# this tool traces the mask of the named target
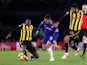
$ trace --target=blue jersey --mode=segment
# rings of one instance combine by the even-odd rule
[[[59,35],[58,31],[59,33],[58,28],[53,28],[52,26],[55,22],[53,20],[51,24],[46,24],[44,20],[40,23],[40,24],[38,28],[39,33],[40,31],[40,29],[43,28],[44,30],[44,44],[45,42],[45,45],[48,40],[52,41],[53,40],[57,41]]]

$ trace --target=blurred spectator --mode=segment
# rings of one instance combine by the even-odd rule
[[[41,38],[37,38],[37,48],[42,48],[42,45],[43,37],[39,37]]]

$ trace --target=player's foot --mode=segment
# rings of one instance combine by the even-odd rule
[[[50,58],[49,62],[50,61],[54,61],[54,58]]]
[[[75,53],[75,56],[77,56],[80,50],[80,47],[78,47]]]
[[[79,57],[85,58],[85,54],[83,54]]]
[[[75,56],[79,55],[77,54],[79,53],[75,52]]]
[[[65,53],[61,58],[61,59],[65,59],[68,58],[69,54],[67,53]]]
[[[27,56],[25,59],[27,62],[29,60]]]
[[[32,60],[33,59],[31,54],[29,57],[29,60]]]
[[[54,44],[54,47],[56,48],[60,47],[56,44]]]

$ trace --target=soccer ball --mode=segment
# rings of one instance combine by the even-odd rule
[[[18,56],[18,60],[24,61],[24,60],[28,61],[28,57],[23,53],[19,53]]]

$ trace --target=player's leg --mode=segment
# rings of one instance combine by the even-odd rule
[[[73,34],[76,36],[72,36],[69,43],[71,48],[75,50],[77,50],[77,48],[76,43],[78,42],[76,42],[79,37],[78,36],[78,35]]]
[[[67,34],[64,38],[65,48],[65,52],[68,53],[68,44],[70,40],[70,38]]]
[[[57,41],[54,40],[53,42],[54,50],[56,50],[60,47],[57,45]]]
[[[49,41],[47,41],[46,47],[48,52],[50,56],[50,60],[48,61],[54,61],[54,57],[52,48],[53,46],[51,42]]]
[[[70,47],[75,50],[77,50],[77,46],[76,48],[74,40],[71,40],[70,43]]]
[[[74,48],[73,49],[77,51],[75,51],[75,55],[76,57],[79,53],[80,49],[79,45],[80,39],[80,37],[79,37],[75,39],[74,42]]]
[[[34,52],[30,52],[31,54],[29,58],[29,60],[32,60],[33,58],[38,59],[39,57],[38,53],[35,51]]]
[[[58,48],[57,41],[59,37],[59,33],[58,33],[54,35],[53,39],[53,43],[55,48]]]
[[[70,47],[75,50],[75,56],[77,56],[79,51],[80,51],[80,47],[76,46],[77,43],[80,43],[75,41],[76,40],[71,40],[70,43]]]
[[[27,53],[25,49],[23,49],[23,53],[27,56]]]
[[[24,43],[20,44],[20,46],[22,49],[23,54],[27,57],[23,60],[29,61],[28,60],[26,48],[26,42],[22,42]]]
[[[61,59],[65,59],[68,58],[68,44],[70,40],[70,38],[67,34],[64,38],[65,48],[65,53],[62,57]]]
[[[46,50],[46,45],[48,38],[45,39],[45,37],[42,43],[42,48],[45,52]]]
[[[33,44],[31,44],[31,50],[32,48],[31,52],[36,59],[40,57],[39,56],[36,49],[35,48]]]
[[[85,57],[86,47],[87,41],[87,37],[85,36],[84,35],[82,40],[83,44],[83,53],[80,57],[84,58]]]
[[[27,45],[26,49],[32,54],[30,58],[32,59],[33,58],[37,58],[35,59],[39,58],[39,57],[38,53],[37,53],[35,48],[33,44],[32,44],[30,40],[27,44]]]
[[[42,48],[45,52],[46,50],[46,44],[42,44]]]
[[[27,57],[26,46],[26,42],[22,42],[24,43],[20,44],[21,49],[22,47],[22,51]]]

